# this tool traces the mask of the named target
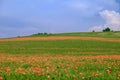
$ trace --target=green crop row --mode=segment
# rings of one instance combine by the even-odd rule
[[[75,40],[53,40],[49,41],[12,41],[4,42],[0,42],[0,53],[4,53],[17,54],[43,54],[47,53],[52,54],[71,54],[69,53],[74,54],[72,53],[79,55],[77,54],[82,55],[90,55],[94,54],[92,55],[103,54],[101,55],[105,54],[108,55],[115,54],[119,54],[120,52],[120,42],[115,42],[99,41],[91,41]]]

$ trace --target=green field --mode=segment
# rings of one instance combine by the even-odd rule
[[[0,80],[120,80],[120,42],[113,41],[109,41],[89,40],[42,40],[14,41],[6,41],[2,40],[4,41],[0,41]],[[71,33],[66,33],[62,34],[55,34],[51,36],[78,36],[85,36],[85,34]],[[119,39],[120,35],[119,36],[119,32],[115,32],[118,34],[116,34],[117,36],[111,35],[107,36],[108,33],[98,33],[100,34],[104,34],[104,36],[99,36],[100,37],[105,37],[115,39]],[[97,36],[99,34],[93,33],[95,34],[90,36],[98,37]],[[41,35],[34,35],[33,39],[34,38],[39,36]],[[88,33],[87,32],[86,37],[91,35],[87,35]],[[114,32],[110,33],[113,34],[113,33]]]
[[[30,35],[33,37],[40,36],[81,36],[86,37],[84,36],[89,37],[98,37],[111,38],[120,38],[120,31],[116,31],[112,32],[79,32],[67,33],[63,33],[49,34],[45,35],[47,34],[44,35],[43,33],[43,35],[37,34]],[[29,35],[28,37],[30,37]]]
[[[67,54],[71,55],[70,53],[74,54],[74,55],[78,54],[76,55],[100,55],[100,54],[104,55],[108,54],[106,55],[111,55],[111,54],[113,55],[118,54],[119,56],[120,50],[120,42],[115,42],[99,41],[91,41],[75,40],[57,40],[45,41],[41,40],[43,41],[12,41],[4,42],[0,42],[0,53],[18,54],[47,54],[45,53],[49,54],[53,54],[57,55],[58,54],[62,54],[67,55]]]

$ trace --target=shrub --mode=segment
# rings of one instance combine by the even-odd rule
[[[110,32],[112,30],[108,27],[104,29],[103,28],[103,32]]]

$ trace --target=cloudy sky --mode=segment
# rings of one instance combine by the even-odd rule
[[[29,35],[34,33],[43,32],[53,33],[72,32],[85,32],[94,30],[96,31],[100,31],[104,28],[106,27],[110,27],[113,30],[120,30],[120,0],[0,0],[0,37],[12,37],[22,35]]]

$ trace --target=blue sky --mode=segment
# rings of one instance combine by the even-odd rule
[[[114,30],[120,30],[120,0],[77,0],[0,0],[0,37],[12,37],[22,35],[29,35],[34,33],[43,32],[53,33],[72,32],[85,32],[94,30],[96,31],[100,31],[107,26]]]

